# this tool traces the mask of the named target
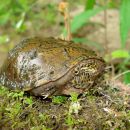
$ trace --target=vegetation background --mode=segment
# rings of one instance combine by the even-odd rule
[[[129,62],[130,56],[129,51],[130,47],[129,43],[130,15],[129,16],[130,10],[130,1],[128,0],[80,0],[76,1],[72,0],[67,1],[69,5],[68,9],[70,14],[71,28],[72,39],[73,41],[87,44],[94,49],[100,53],[101,53],[108,63],[117,64],[116,69],[118,69],[120,73],[129,70]],[[59,4],[61,0],[29,0],[1,0],[0,3],[0,46],[1,64],[2,64],[7,53],[13,46],[23,39],[27,37],[35,36],[48,37],[50,36],[55,37],[63,37],[65,33],[64,18],[59,9]],[[130,82],[130,73],[127,72],[121,76],[126,84]]]
[[[126,87],[130,87],[130,32],[129,34],[130,26],[130,0],[71,0],[65,1],[68,5],[65,9],[67,10],[68,15],[69,13],[70,28],[72,39],[75,43],[80,43],[87,44],[91,48],[92,48],[104,58],[107,63],[109,70],[109,79],[118,79],[118,85],[120,82]],[[37,36],[46,37],[55,37],[66,38],[66,33],[65,22],[63,13],[60,9],[59,4],[64,1],[58,0],[0,0],[0,62],[0,66],[2,65],[7,55],[8,51],[14,47],[18,42],[27,37]],[[11,127],[13,129],[18,129],[21,127],[26,126],[26,122],[22,123],[18,126],[15,120],[15,116],[21,111],[21,104],[16,101],[15,108],[9,109],[7,102],[9,101],[14,102],[14,98],[17,100],[24,101],[28,104],[28,108],[32,109],[33,103],[32,98],[23,97],[23,93],[8,93],[6,89],[0,88],[1,97],[8,94],[6,101],[1,102],[1,114],[0,118],[3,122],[2,112],[4,112],[6,106],[6,112],[10,111],[9,119],[14,120]],[[40,120],[39,122],[33,122],[34,126],[30,124],[28,128],[32,130],[35,129],[50,129],[45,127],[47,125],[39,125],[40,122],[49,119],[44,115],[40,114],[39,116]],[[69,115],[66,120],[69,125],[72,126],[75,124],[73,119]],[[54,102],[64,102],[64,98],[54,98]],[[116,130],[120,129],[117,124]],[[73,102],[77,101],[77,97]],[[31,111],[35,113],[35,109]],[[8,120],[4,121],[8,123]],[[32,114],[30,117],[32,118]]]

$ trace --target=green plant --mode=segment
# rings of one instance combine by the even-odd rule
[[[67,97],[63,96],[53,96],[52,98],[52,102],[58,104],[60,104],[64,103],[67,99]]]
[[[74,126],[72,125],[76,124],[76,120],[70,115],[68,114],[67,118],[65,119],[65,123],[69,126]]]
[[[128,0],[123,0],[121,1],[120,12],[120,30],[121,42],[122,48],[125,48],[126,47],[126,43],[129,31],[130,31],[130,14],[129,16],[130,8],[130,1]],[[128,57],[125,57],[124,62],[120,64],[120,68],[121,67],[123,71],[127,71],[129,69],[125,67],[127,66],[125,65],[129,64],[130,58],[130,52],[126,51],[128,52],[124,51],[126,52],[124,53],[123,54]],[[125,73],[124,76],[124,82],[126,83],[130,83],[130,71],[129,73]],[[122,57],[121,54],[123,53],[120,53],[120,58]]]
[[[69,108],[69,113],[67,113],[71,115],[73,113],[78,114],[79,110],[81,110],[81,108],[82,108],[78,99],[78,94],[76,93],[71,93],[71,97],[70,98],[71,102]]]
[[[37,21],[44,20],[46,25],[50,26],[50,24],[54,24],[55,20],[56,10],[56,6],[53,5],[55,4],[48,4],[41,6],[40,7],[38,1],[32,0],[7,0],[5,1],[0,1],[0,25],[4,27],[7,26],[11,27],[16,30],[16,31],[21,33],[25,32],[28,28],[27,20],[28,22],[29,20],[29,25],[32,21],[34,25],[36,24],[37,26]],[[40,29],[38,28],[42,26],[45,24],[39,24],[38,26],[34,27]],[[37,11],[36,6],[39,6],[39,8]],[[46,15],[46,20],[45,18]],[[44,11],[43,9],[44,7]]]
[[[124,83],[129,84],[130,82],[130,72],[128,68],[130,59],[130,52],[126,50],[122,49],[118,49],[120,50],[116,50],[111,53],[112,60],[113,59],[122,59],[122,62],[119,64],[118,64],[117,68],[119,69],[120,73],[121,73],[123,74],[118,74],[123,77],[123,79]]]
[[[16,26],[16,28],[18,28],[22,27],[25,16],[29,11],[31,7],[32,8],[34,1],[35,0],[26,1],[28,0],[18,0],[20,1],[14,0],[7,0],[5,1],[0,1],[0,25],[2,25],[9,24],[9,22],[12,26]]]
[[[121,43],[122,47],[125,47],[127,38],[128,37],[128,33],[130,30],[130,14],[129,16],[130,8],[130,0],[122,0],[122,2],[120,8],[120,27],[121,39]]]
[[[123,63],[119,63],[121,64],[118,66],[121,73],[128,70],[128,68],[126,68],[126,65],[129,65],[130,57],[129,51],[125,49],[126,45],[126,43],[128,35],[130,28],[130,14],[129,16],[130,8],[130,2],[129,0],[125,0],[119,1],[110,0],[106,2],[101,0],[102,1],[91,0],[87,0],[86,2],[85,9],[84,11],[77,15],[72,19],[71,26],[71,33],[75,33],[88,22],[91,17],[108,8],[120,8],[120,32],[121,44],[121,48],[117,50],[116,50],[111,53],[112,59],[123,58]],[[90,43],[93,47],[93,45],[98,48],[97,44],[92,44],[92,42],[87,40],[86,38],[75,38],[74,36],[73,40],[77,42],[86,43],[84,42]],[[124,82],[126,83],[130,83],[130,73],[125,73],[123,74],[124,78]],[[100,7],[96,8],[93,7],[98,5],[100,5]],[[100,46],[99,48],[101,48]],[[115,6],[116,5],[118,6]]]
[[[77,31],[87,23],[91,17],[97,14],[103,10],[105,9],[102,7],[98,7],[100,8],[89,9],[91,10],[86,10],[77,15],[72,19],[71,26],[71,32],[74,33]]]
[[[71,93],[70,101],[71,100],[73,102],[77,102],[78,100],[78,94],[76,93]]]
[[[86,3],[85,10],[93,9],[94,6],[96,2],[96,0],[87,0]]]
[[[42,113],[39,113],[39,117],[42,122],[47,120],[48,117],[49,116]]]

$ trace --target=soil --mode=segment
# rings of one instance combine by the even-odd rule
[[[2,93],[0,93],[0,126],[1,130],[7,130],[5,129],[12,130],[112,130],[116,129],[123,130],[128,130],[130,127],[130,117],[129,110],[130,112],[129,96],[123,93],[123,96],[121,96],[122,93],[116,87],[112,87],[103,83],[96,85],[91,89],[85,93],[74,100],[72,100],[72,97],[66,97],[63,102],[56,102],[53,97],[50,99],[43,100],[42,98],[38,98],[25,95],[22,95],[21,92],[12,92],[4,88],[0,88]],[[75,108],[74,109],[74,104],[80,106]]]

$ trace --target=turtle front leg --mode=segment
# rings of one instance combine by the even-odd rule
[[[45,98],[46,100],[46,98],[51,96],[55,94],[57,92],[57,88],[55,84],[56,83],[51,82],[50,83],[41,85],[42,86],[38,86],[29,91],[31,93],[36,96],[42,96],[44,100]]]

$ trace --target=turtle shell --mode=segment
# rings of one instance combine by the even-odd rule
[[[68,81],[70,75],[67,73],[75,66],[79,63],[86,59],[91,59],[95,58],[96,59],[100,59],[103,63],[103,60],[96,55],[95,52],[87,48],[84,48],[84,46],[79,44],[75,44],[71,41],[67,41],[59,39],[51,38],[53,37],[46,38],[32,37],[34,38],[29,38],[24,40],[17,45],[10,51],[6,60],[4,64],[1,69],[0,77],[1,81],[1,84],[10,88],[13,89],[19,88],[25,91],[29,91],[42,85],[47,87],[46,85],[51,83],[54,87],[55,81],[56,81],[61,78],[62,78],[64,82]]]

